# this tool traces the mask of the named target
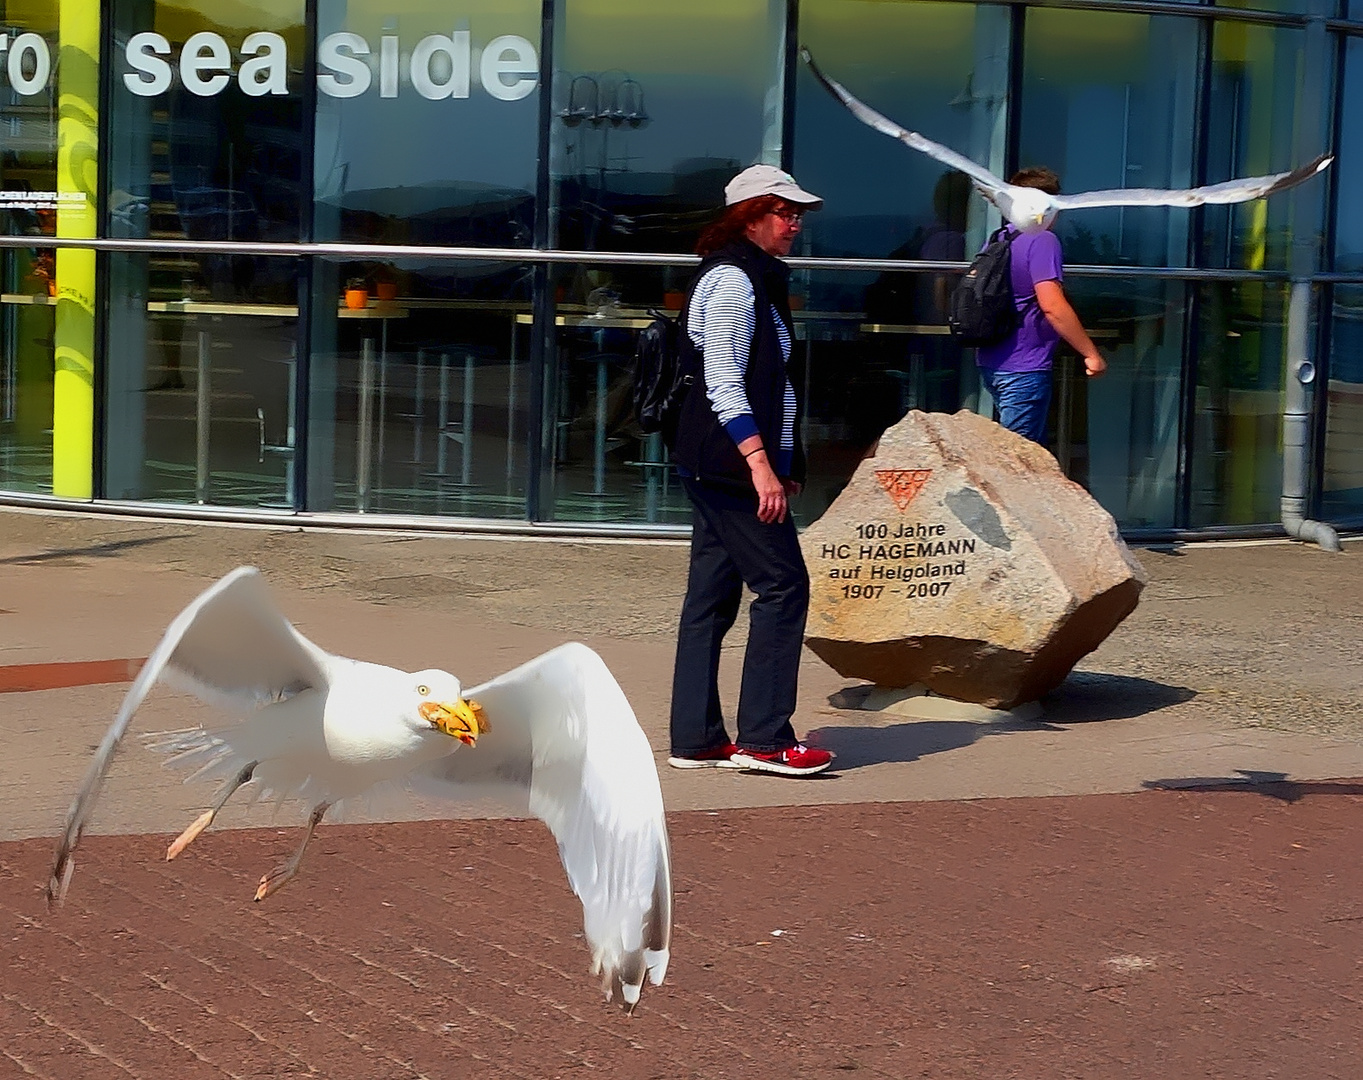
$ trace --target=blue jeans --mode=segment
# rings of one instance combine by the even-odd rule
[[[1052,390],[1052,375],[1050,370],[1027,372],[1004,372],[981,368],[980,373],[982,383],[994,399],[1002,426],[1041,445],[1046,446],[1046,427]]]

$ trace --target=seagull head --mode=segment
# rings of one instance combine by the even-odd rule
[[[1056,216],[1058,209],[1052,196],[1039,188],[1009,185],[1009,193],[1012,202],[1006,214],[1011,223],[1024,232],[1038,232],[1049,228]]]
[[[475,746],[478,736],[490,730],[483,711],[477,702],[464,699],[458,679],[446,672],[438,670],[427,670],[410,675],[411,691],[415,700],[414,713],[423,729],[434,729],[452,737],[469,746]]]

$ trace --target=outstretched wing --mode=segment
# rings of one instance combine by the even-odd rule
[[[1188,189],[1147,189],[1143,188],[1102,190],[1055,196],[1054,201],[1058,209],[1073,209],[1085,207],[1133,205],[1161,205],[1191,207],[1206,204],[1229,204],[1259,199],[1302,183],[1327,168],[1333,160],[1332,155],[1322,155],[1308,164],[1295,170],[1262,176],[1236,179],[1212,185]]]
[[[485,684],[468,689],[465,696],[481,705],[490,728],[473,746],[419,768],[412,778],[417,789],[461,800],[490,796],[546,822],[555,837],[567,878],[583,905],[586,935],[593,952],[593,971],[604,975],[608,993],[617,988],[629,1008],[638,1002],[645,976],[656,986],[662,982],[669,959],[672,897],[669,848],[660,787],[652,751],[621,688],[599,656],[583,644],[563,645]]]
[[[901,126],[863,103],[836,81],[821,72],[807,48],[801,48],[800,55],[818,81],[863,123],[969,176],[985,196],[992,200],[998,191],[1006,187],[1004,181],[979,164],[945,146]]]
[[[112,760],[135,712],[157,680],[163,680],[206,701],[242,713],[310,687],[326,689],[328,655],[297,632],[274,606],[259,572],[252,567],[237,568],[201,594],[174,619],[134,681],[97,750],[67,814],[64,830],[59,840],[47,892],[49,904],[61,902],[74,867],[73,852],[96,801]]]

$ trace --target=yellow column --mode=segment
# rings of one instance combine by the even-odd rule
[[[94,424],[95,254],[92,250],[59,249],[56,258],[57,303],[55,325],[55,368],[53,422],[53,494],[86,499],[92,496]],[[60,0],[59,29],[60,48],[56,72],[58,97],[57,236],[64,238],[93,238],[96,234],[100,8],[99,0]]]

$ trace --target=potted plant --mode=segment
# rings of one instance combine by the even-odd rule
[[[366,280],[362,277],[353,277],[347,282],[344,294],[345,306],[351,310],[363,310],[368,304],[368,289]]]
[[[386,268],[377,275],[375,283],[375,295],[380,302],[390,302],[397,299],[398,291],[398,284],[394,272],[391,268]]]

